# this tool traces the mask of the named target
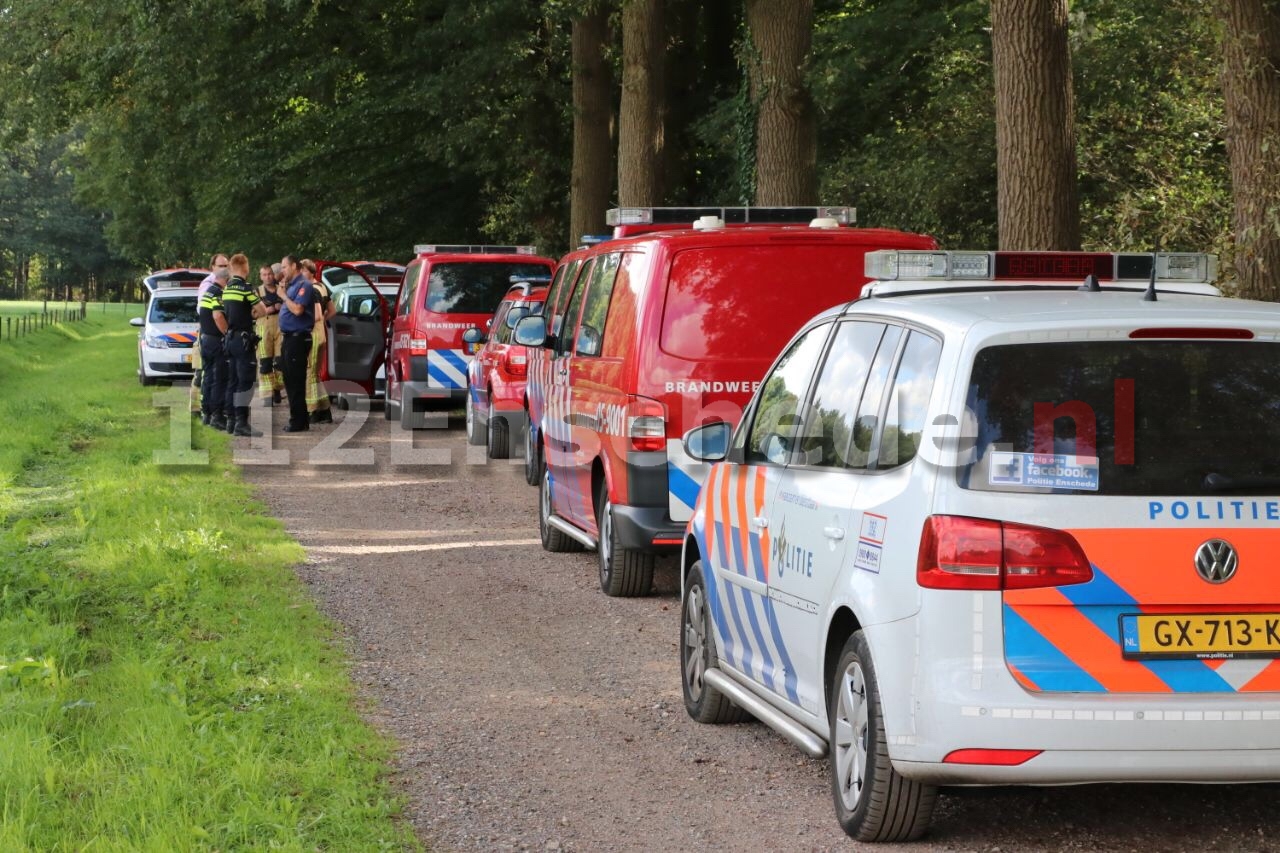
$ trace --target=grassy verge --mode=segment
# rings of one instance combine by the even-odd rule
[[[0,850],[371,850],[415,847],[383,777],[389,746],[356,715],[346,662],[330,628],[309,601],[289,567],[304,555],[255,502],[230,463],[225,436],[199,430],[213,463],[199,468],[167,469],[152,464],[152,452],[168,446],[167,410],[155,410],[134,376],[136,332],[113,315],[91,317],[14,344],[0,343],[0,736]]]

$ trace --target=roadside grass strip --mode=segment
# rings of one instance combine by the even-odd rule
[[[348,663],[333,627],[320,615],[291,569],[304,553],[252,497],[229,460],[228,436],[198,427],[195,447],[208,449],[211,463],[199,467],[163,468],[151,460],[170,440],[169,409],[157,409],[136,378],[136,333],[119,315],[93,316],[84,322],[51,328],[21,347],[0,347],[0,799],[0,851],[214,850],[418,850],[387,777],[390,744],[359,718]]]

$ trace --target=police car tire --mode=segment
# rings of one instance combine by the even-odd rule
[[[486,435],[480,424],[476,414],[472,397],[469,390],[465,402],[465,419],[468,445],[479,446],[486,444]]]
[[[140,370],[139,373],[140,384],[145,387],[153,386],[157,384],[157,379],[153,377],[148,376],[145,372]]]
[[[541,482],[543,467],[541,444],[534,439],[534,433],[531,425],[526,425],[524,435],[524,473],[527,484],[535,486]]]
[[[491,414],[487,424],[487,457],[493,459],[507,459],[510,455],[510,434],[508,422],[505,417]]]
[[[905,778],[895,771],[889,758],[878,686],[869,646],[862,631],[857,631],[846,642],[836,667],[831,696],[828,702],[830,733],[829,773],[837,819],[848,836],[862,842],[902,842],[918,839],[927,829],[936,802],[937,788]],[[841,691],[848,677],[863,688],[853,701],[861,698],[865,703],[865,750],[861,794],[850,810],[841,794],[840,765],[841,750],[837,737],[837,723],[841,717],[859,717],[856,708],[841,709]],[[856,731],[849,749],[856,749],[859,735]]]
[[[682,614],[680,640],[681,681],[684,703],[689,716],[699,723],[710,724],[725,724],[744,722],[751,716],[701,677],[706,671],[718,665],[718,658],[705,585],[701,560],[697,561],[687,570],[682,600]],[[700,662],[701,666],[691,677],[690,668]],[[689,642],[692,638],[701,648],[690,649]],[[698,685],[691,684],[694,679]]]
[[[597,552],[601,587],[605,594],[614,597],[635,597],[647,595],[651,592],[655,559],[653,554],[622,547],[612,520],[612,507],[608,498],[607,485],[601,480],[596,500],[597,514],[597,528],[600,536]]]
[[[583,551],[585,547],[581,543],[548,524],[547,519],[550,512],[550,493],[549,472],[544,471],[539,488],[539,524],[542,547],[549,552],[558,553],[574,553]]]

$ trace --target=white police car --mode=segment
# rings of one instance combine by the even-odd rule
[[[199,284],[210,272],[202,269],[180,268],[153,272],[142,280],[148,294],[145,316],[130,319],[131,325],[140,328],[138,348],[138,375],[140,383],[145,386],[179,378],[189,379],[193,374],[192,357],[198,337],[197,291]]]
[[[1048,784],[1112,781],[1242,782],[1280,779],[1280,363],[1280,307],[1219,297],[1213,256],[950,252],[879,252],[868,255],[864,298],[812,319],[781,353],[732,435],[724,424],[703,425],[685,435],[686,452],[715,464],[701,492],[684,544],[681,661],[686,707],[699,722],[725,722],[750,712],[814,756],[828,754],[836,814],[846,833],[864,841],[908,840],[926,830],[939,785]]]

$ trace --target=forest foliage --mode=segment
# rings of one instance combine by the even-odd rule
[[[572,139],[571,22],[589,0],[114,0],[7,0],[0,15],[0,295],[13,295],[27,269],[30,287],[93,283],[98,295],[117,292],[145,268],[206,261],[213,250],[242,251],[266,260],[290,251],[318,257],[405,259],[419,242],[533,242],[550,255],[567,250]],[[949,247],[996,247],[995,128],[989,4],[984,0],[817,0],[808,78],[817,113],[819,202],[856,205],[860,224],[928,231]],[[1076,102],[1082,229],[1085,248],[1230,251],[1231,184],[1225,149],[1219,24],[1201,0],[1072,0],[1070,34]],[[741,0],[666,0],[668,70],[665,82],[668,204],[732,204],[750,201],[754,186],[753,113],[744,15]],[[618,81],[621,56],[615,1],[613,39],[604,49]]]

